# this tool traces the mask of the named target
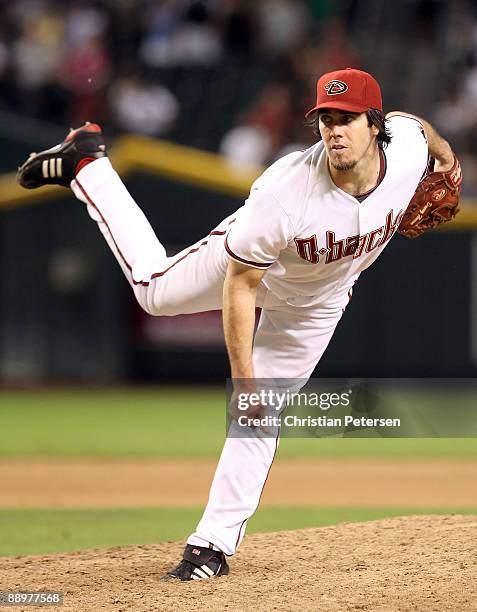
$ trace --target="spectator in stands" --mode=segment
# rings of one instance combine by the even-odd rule
[[[451,139],[459,151],[459,157],[465,178],[463,186],[463,196],[477,199],[477,64],[458,80],[463,85],[459,88],[457,82],[451,84],[444,100],[437,105],[434,115],[433,121],[444,137]]]
[[[109,14],[92,1],[83,0],[72,4],[65,16],[65,42],[67,46],[76,47],[88,42],[92,38],[103,38],[107,35],[110,19]]]
[[[176,32],[173,41],[173,62],[177,65],[211,65],[218,62],[222,56],[222,43],[218,32],[213,20],[210,12],[207,8],[206,3],[201,1],[193,1],[187,9],[184,14],[182,22]]]
[[[353,45],[354,28],[363,26],[363,8],[371,10],[364,0],[140,0],[14,0],[0,3],[0,92],[2,109],[57,123],[76,125],[87,119],[108,123],[113,115],[118,129],[153,135],[165,135],[214,150],[223,136],[222,150],[233,159],[254,164],[267,163],[291,148],[306,146],[308,133],[292,130],[290,123],[298,126],[318,74],[349,66],[359,67],[376,59],[368,54],[362,59]],[[460,146],[467,157],[477,155],[477,68],[468,68],[469,60],[477,64],[477,12],[474,0],[413,0],[408,9],[407,31],[421,32],[426,60],[436,71],[424,71],[435,94],[445,91],[445,74],[455,76],[456,84],[435,112],[436,127]],[[413,67],[421,103],[435,105],[434,92],[428,102],[420,95],[422,70],[418,70],[422,46],[415,44],[416,60],[406,64],[407,75],[402,75],[409,85]],[[406,44],[405,35],[397,41],[381,39],[379,61],[383,69],[390,64],[387,44]],[[147,75],[149,81],[121,76],[131,62]],[[265,92],[246,115],[243,110],[263,87]],[[471,180],[463,158],[466,190]],[[235,129],[231,127],[236,116],[241,117]],[[184,113],[178,122],[179,102]]]
[[[471,130],[477,126],[477,96],[473,95],[471,87],[467,89],[459,90],[454,83],[449,90],[446,97],[438,104],[434,113],[433,121],[444,137],[451,139],[453,143],[460,148],[466,148],[468,145],[468,136]]]
[[[357,68],[361,67],[361,59],[350,38],[342,21],[337,18],[331,18],[321,29],[322,33],[317,45],[307,41],[300,49],[288,55],[288,60],[293,67],[295,78],[303,82],[306,90],[312,91],[318,75],[334,70],[351,66]]]
[[[240,167],[247,167],[261,165],[273,160],[286,143],[288,134],[291,132],[294,122],[292,99],[292,90],[288,85],[280,83],[272,83],[265,88],[259,98],[240,123],[225,135],[220,146],[220,150],[229,160],[231,164]]]
[[[140,45],[140,56],[145,65],[152,67],[167,66],[173,63],[172,58],[173,54],[172,47],[174,36],[179,25],[184,2],[176,0],[169,1],[165,0],[156,0],[152,5],[145,10],[143,18],[144,32]]]
[[[220,36],[205,2],[196,0],[190,3],[182,10],[182,4],[176,0],[170,5],[165,2],[158,3],[153,14],[154,18],[141,46],[141,55],[144,62],[148,65],[154,67],[166,66],[195,65],[210,65],[216,63],[222,57],[222,46]]]
[[[164,135],[173,125],[178,115],[179,109],[178,101],[168,89],[156,83],[148,83],[137,76],[127,76],[116,81],[110,92],[110,104],[118,126],[122,131],[134,132],[150,136]]]
[[[101,38],[92,35],[88,38],[83,38],[74,46],[66,48],[58,75],[61,86],[69,93],[70,99],[68,114],[72,123],[79,123],[93,117],[100,119],[105,115],[104,100],[105,90],[111,76],[112,64],[110,55]]]
[[[286,53],[300,45],[306,38],[311,21],[309,13],[303,0],[262,0],[255,5],[260,29],[260,42],[263,49],[273,56],[279,56]]]
[[[11,48],[11,59],[17,82],[23,91],[22,102],[25,111],[34,116],[40,113],[47,105],[47,89],[55,79],[57,71],[61,64],[63,37],[63,28],[60,16],[56,11],[44,13],[22,13],[22,17],[19,21],[19,35],[13,42]]]

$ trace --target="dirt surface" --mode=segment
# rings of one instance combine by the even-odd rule
[[[153,460],[18,460],[0,460],[0,507],[45,507],[62,508],[156,506],[200,506],[206,503],[209,488],[216,465],[216,461],[198,460],[191,461]],[[261,505],[305,505],[338,506],[344,505],[448,508],[462,507],[477,508],[477,461],[465,460],[336,460],[308,460],[277,460],[272,468],[262,500]]]
[[[2,589],[56,589],[64,592],[64,606],[46,609],[76,612],[105,610],[119,612],[186,611],[271,611],[319,610],[323,612],[349,610],[384,611],[477,611],[477,516],[455,516],[407,517],[313,529],[246,536],[238,554],[230,560],[231,576],[202,582],[184,583],[162,583],[158,578],[178,561],[182,550],[182,543],[113,548],[109,550],[1,559],[0,582]],[[27,612],[32,608],[16,608]]]

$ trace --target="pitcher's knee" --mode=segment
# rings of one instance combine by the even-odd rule
[[[181,313],[180,307],[176,304],[163,299],[159,299],[157,293],[147,287],[142,287],[139,289],[135,289],[135,295],[138,303],[147,314],[154,316],[174,316]]]
[[[156,304],[153,298],[152,292],[147,291],[147,287],[135,287],[134,291],[136,299],[141,308],[149,315],[157,316],[161,314],[160,309],[158,309]]]

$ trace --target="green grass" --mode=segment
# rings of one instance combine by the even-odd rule
[[[320,439],[283,439],[280,444],[280,458],[310,458],[314,457],[319,458],[342,459],[352,458],[373,459],[398,459],[407,460],[432,458],[455,459],[477,459],[477,440],[470,438],[409,438],[405,439],[391,438],[353,438],[341,439],[324,438]]]
[[[159,388],[154,390],[146,389],[128,389],[84,391],[80,390],[56,391],[12,392],[2,393],[0,397],[0,425],[3,432],[0,456],[86,456],[109,457],[113,456],[130,457],[178,457],[213,456],[218,453],[223,443],[225,428],[224,395],[221,389],[179,389]]]
[[[224,391],[219,388],[181,388],[160,387],[152,389],[58,390],[9,391],[0,394],[0,457],[113,457],[136,458],[154,457],[161,458],[216,458],[223,444],[225,431],[225,404]],[[423,458],[427,457],[456,458],[477,458],[477,441],[473,438],[439,438],[431,439],[365,438],[341,439],[324,438],[320,439],[283,439],[280,448],[281,458],[311,457],[322,458]],[[437,393],[434,399],[427,397],[427,402],[436,401]]]
[[[0,556],[50,553],[95,548],[108,548],[112,546],[146,544],[185,539],[194,528],[201,514],[202,509],[180,508],[140,508],[134,509],[71,510],[17,509],[0,509]],[[393,508],[389,507],[375,508],[266,507],[259,509],[249,523],[247,533],[287,530],[309,527],[316,527],[346,522],[358,522],[396,516],[420,514],[477,514],[477,509]]]

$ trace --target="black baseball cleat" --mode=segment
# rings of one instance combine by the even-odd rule
[[[201,547],[187,544],[184,551],[183,558],[177,567],[161,577],[161,581],[167,581],[178,580],[182,581],[201,580],[228,575],[229,571],[229,567],[226,561],[224,553],[220,551],[216,551],[205,547]]]
[[[83,126],[71,130],[64,141],[50,149],[37,153],[31,153],[28,159],[18,168],[17,181],[23,188],[34,189],[47,184],[55,184],[68,187],[76,175],[86,164],[99,158],[106,157],[106,149],[102,135],[101,127],[97,124],[86,122]]]

